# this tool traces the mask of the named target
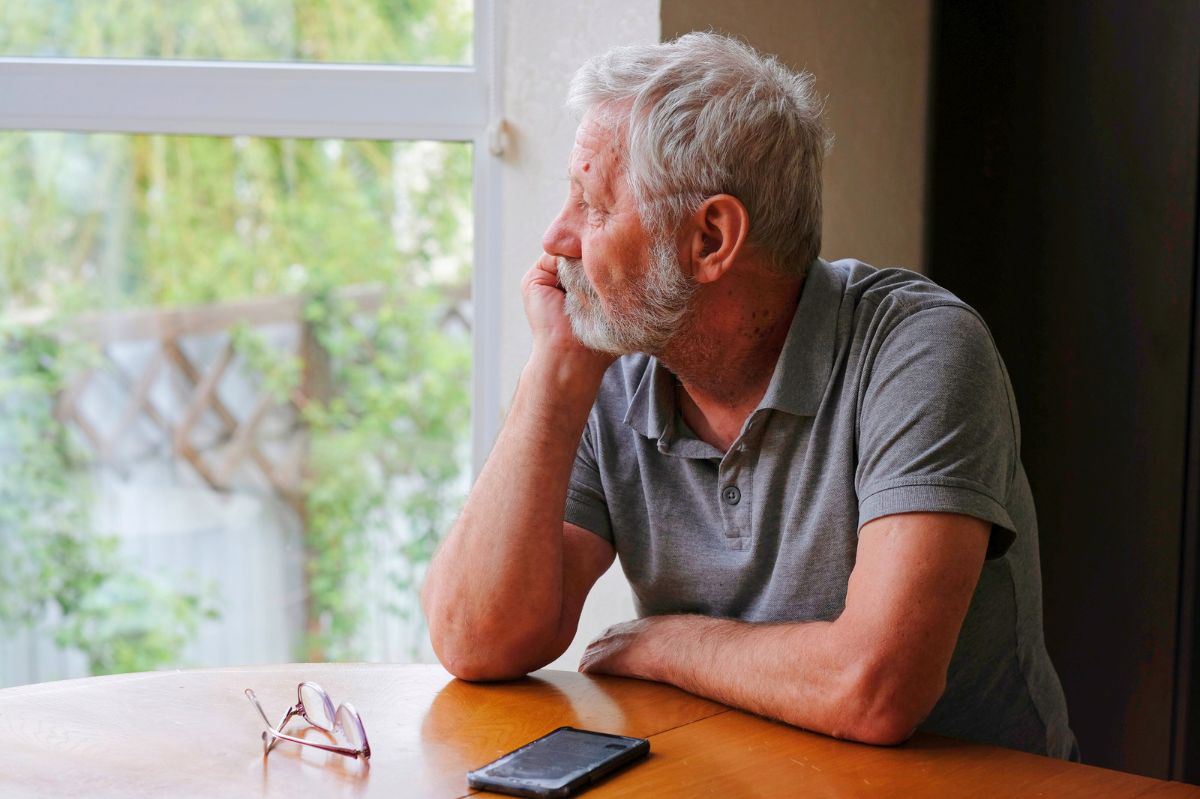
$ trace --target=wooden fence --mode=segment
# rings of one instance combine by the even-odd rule
[[[190,665],[271,662],[294,659],[302,630],[315,628],[304,578],[307,561],[321,555],[304,547],[306,461],[308,441],[303,412],[309,403],[330,398],[329,359],[304,315],[304,297],[278,296],[188,308],[143,310],[80,316],[63,329],[64,338],[94,343],[100,359],[76,377],[57,399],[56,418],[76,431],[93,454],[103,488],[97,524],[120,535],[123,555],[158,573],[215,586],[224,599],[220,624],[207,624],[183,654]],[[49,639],[54,620],[10,639],[0,656],[0,685],[85,675],[86,666],[77,655],[55,649]],[[394,658],[399,648],[425,660],[432,655],[414,626],[421,620],[411,597],[392,596],[390,602],[401,614],[371,616],[372,656]],[[282,402],[238,351],[233,330],[245,326],[268,342],[279,358],[298,358],[301,369],[299,383]],[[363,314],[375,313],[385,298],[381,287],[344,288],[336,297]],[[398,557],[394,542],[375,534],[369,544],[376,564]],[[470,325],[463,308],[466,296],[452,297],[444,320]],[[366,590],[387,592],[386,580],[372,577]]]

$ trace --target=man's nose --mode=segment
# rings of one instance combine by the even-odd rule
[[[543,250],[550,255],[575,259],[581,258],[581,249],[579,239],[566,217],[564,209],[551,223],[545,232],[542,241]]]

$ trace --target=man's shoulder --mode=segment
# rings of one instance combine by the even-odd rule
[[[923,275],[907,269],[891,267],[879,268],[854,259],[844,259],[824,264],[832,278],[841,285],[843,308],[850,311],[853,322],[851,328],[861,333],[869,329],[874,335],[885,334],[916,314],[943,309],[944,328],[949,332],[964,325],[987,328],[978,314],[969,304],[950,291]]]
[[[878,267],[853,259],[843,259],[825,264],[828,269],[842,285],[844,295],[855,304],[885,309],[895,309],[909,312],[939,305],[954,305],[969,307],[964,301],[926,276],[908,269],[895,267]]]

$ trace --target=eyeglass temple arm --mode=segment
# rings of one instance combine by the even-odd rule
[[[280,740],[285,740],[352,757],[356,759],[361,756],[366,757],[369,750],[363,750],[346,747],[324,744],[284,734],[274,729],[263,730],[263,735],[273,738],[272,744]]]
[[[272,725],[263,708],[259,702],[253,690],[248,688],[244,692],[247,697],[257,709],[267,727],[277,734],[281,731],[291,718],[298,713],[296,706],[290,707],[278,724]],[[278,742],[278,738],[274,736],[267,746],[265,752],[269,753]]]

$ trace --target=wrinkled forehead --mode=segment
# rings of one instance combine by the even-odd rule
[[[569,166],[572,179],[582,180],[586,176],[615,190],[614,183],[624,175],[624,131],[618,122],[602,111],[591,111],[582,119],[576,131]]]

